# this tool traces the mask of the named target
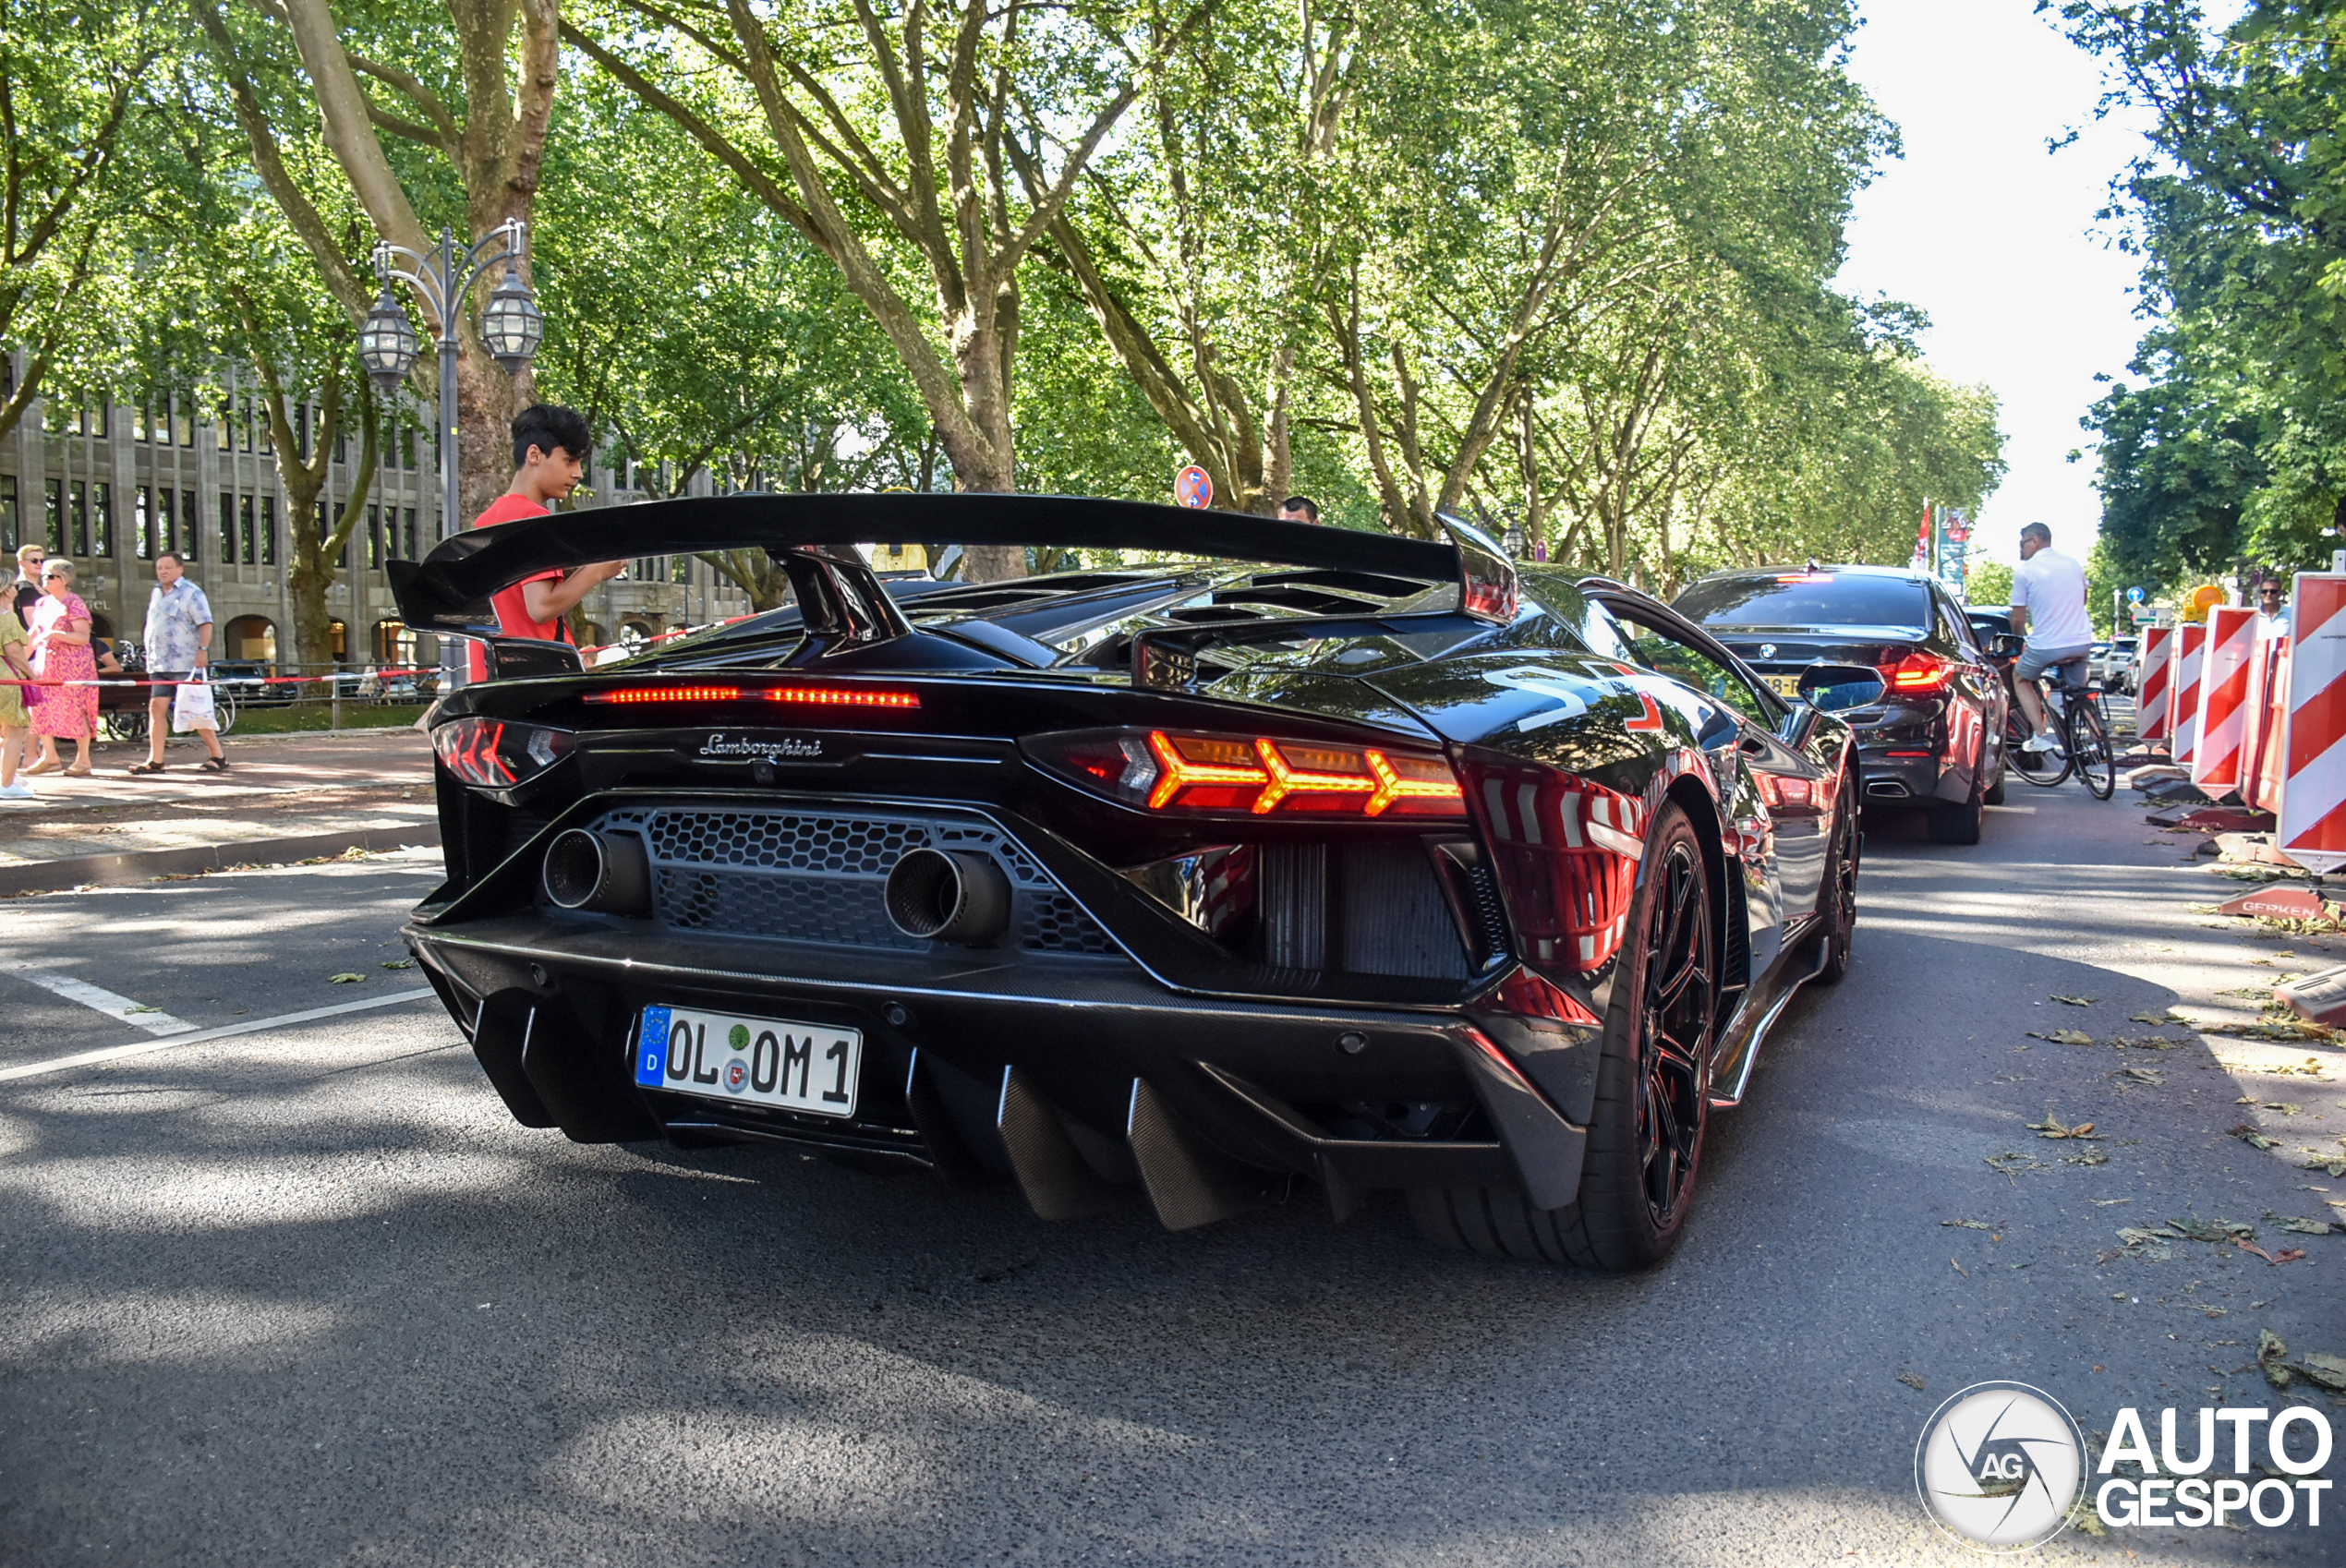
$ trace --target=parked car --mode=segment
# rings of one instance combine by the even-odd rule
[[[2101,681],[2106,690],[2118,693],[2129,692],[2133,689],[2134,668],[2138,649],[2138,638],[2133,635],[2115,637],[2110,643],[2094,645],[2098,651],[2089,666],[2089,674]]]
[[[403,619],[417,630],[479,633],[467,609],[533,571],[632,554],[762,547],[786,564],[796,602],[585,672],[571,647],[486,637],[495,675],[443,698],[432,726],[448,874],[404,934],[514,1116],[577,1140],[780,1140],[850,1161],[1010,1180],[1044,1218],[1075,1217],[1142,1191],[1167,1227],[1200,1225],[1314,1181],[1339,1220],[1375,1188],[1401,1189],[1425,1235],[1484,1253],[1626,1270],[1652,1263],[1676,1242],[1696,1188],[1711,1112],[1744,1097],[1763,1033],[1799,984],[1845,973],[1856,913],[1856,789],[1852,730],[1829,709],[1880,696],[1876,669],[1825,667],[1782,695],[1699,626],[1621,584],[1512,566],[1481,533],[1454,521],[1440,542],[1170,508],[1038,495],[745,495],[652,503],[456,537],[393,577]],[[991,582],[882,584],[846,541],[868,537],[1181,553],[1179,562]]]
[[[292,702],[293,686],[272,682],[273,666],[267,661],[248,660],[222,660],[211,664],[211,681],[216,691],[224,688],[241,707],[284,706]]]
[[[2001,803],[2007,687],[1984,655],[1972,621],[1934,576],[1904,569],[1861,566],[1727,571],[1703,578],[1679,594],[1674,608],[1711,632],[1781,693],[1792,690],[1813,661],[1875,667],[1887,689],[1881,702],[1846,715],[1857,734],[1866,806],[1925,809],[1932,839],[1954,845],[1978,842],[1984,805]]]

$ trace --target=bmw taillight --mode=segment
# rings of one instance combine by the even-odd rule
[[[1374,818],[1463,818],[1467,814],[1461,786],[1440,754],[1408,747],[1300,741],[1278,737],[1152,730],[1077,732],[1032,738],[1022,744],[1030,756],[1053,772],[1095,792],[1146,811],[1174,814],[1262,817],[1306,815]]]
[[[1582,974],[1599,970],[1620,951],[1644,839],[1647,814],[1641,801],[1571,774],[1532,764],[1468,759],[1460,767],[1486,839],[1515,933],[1525,958]]]
[[[466,785],[490,790],[509,790],[526,782],[551,767],[571,751],[574,739],[569,731],[550,727],[468,716],[442,725],[432,730],[433,748],[442,766]]]
[[[1909,653],[1894,664],[1880,667],[1881,677],[1889,694],[1895,696],[1929,695],[1947,690],[1954,669],[1953,661],[1917,650]]]

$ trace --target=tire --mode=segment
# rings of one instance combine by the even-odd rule
[[[1672,802],[1663,806],[1649,837],[1626,925],[1633,937],[1607,1017],[1578,1199],[1561,1210],[1538,1210],[1514,1187],[1421,1188],[1408,1193],[1409,1211],[1421,1235],[1440,1245],[1497,1257],[1626,1272],[1652,1266],[1676,1245],[1694,1195],[1708,1117],[1718,978],[1711,892],[1699,839],[1684,809]]]
[[[2081,698],[2071,704],[2067,725],[2072,766],[2080,780],[2096,799],[2107,801],[2114,794],[2116,773],[2115,754],[2099,713],[2091,701]]]
[[[121,708],[102,715],[107,733],[115,740],[134,743],[146,738],[149,725],[149,715],[142,706],[135,708]]]
[[[1823,945],[1822,961],[1813,979],[1823,984],[1836,984],[1845,977],[1851,966],[1856,911],[1856,882],[1862,842],[1853,775],[1845,775],[1842,791],[1845,802],[1836,817],[1820,895],[1823,923],[1813,942]]]
[[[238,713],[237,701],[233,690],[214,685],[215,726],[216,733],[224,737],[234,730]]]
[[[2016,704],[2007,721],[2005,756],[2010,769],[2033,786],[2049,788],[2057,785],[2069,775],[2069,762],[2066,756],[2055,757],[2048,754],[2030,753],[2023,747],[2030,733],[2024,718],[2019,715]]]

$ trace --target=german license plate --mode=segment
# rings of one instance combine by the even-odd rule
[[[644,1009],[635,1054],[635,1080],[641,1087],[837,1117],[852,1117],[855,1108],[861,1031],[787,1020],[743,1017],[654,1005]]]
[[[1769,673],[1761,677],[1771,689],[1780,696],[1792,701],[1799,701],[1799,675]]]

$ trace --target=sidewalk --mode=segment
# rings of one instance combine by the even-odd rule
[[[100,883],[123,884],[232,865],[439,843],[429,741],[408,728],[225,741],[232,771],[214,775],[198,769],[205,752],[192,737],[176,738],[165,752],[166,773],[134,777],[125,770],[146,758],[145,743],[101,742],[92,747],[93,774],[82,779],[45,774],[28,780],[42,797],[32,802],[0,802],[0,896]]]

